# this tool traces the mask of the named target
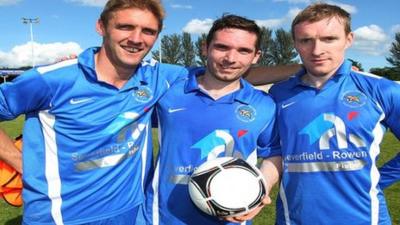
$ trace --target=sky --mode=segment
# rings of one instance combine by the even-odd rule
[[[71,54],[78,54],[88,47],[101,46],[101,37],[95,32],[95,24],[107,0],[0,0],[0,67],[16,68],[16,67],[45,64],[53,62],[58,59]],[[160,35],[187,32],[191,33],[193,40],[197,40],[197,35],[208,31],[213,21],[224,13],[231,13],[243,16],[256,21],[258,25],[274,30],[280,28],[289,31],[291,22],[295,15],[315,0],[162,0],[166,13],[163,30]],[[389,50],[396,32],[400,32],[400,0],[336,0],[323,2],[338,5],[352,14],[352,29],[355,34],[355,40],[352,47],[347,51],[346,57],[360,62],[366,71],[374,67],[390,66],[386,59],[390,54]],[[38,23],[23,23],[22,18],[39,19]],[[153,50],[159,49],[159,41],[154,45]],[[30,26],[32,26],[33,42],[31,40]],[[32,42],[35,57],[32,61]]]

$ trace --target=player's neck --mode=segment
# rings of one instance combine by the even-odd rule
[[[112,64],[110,60],[106,55],[104,48],[101,48],[99,52],[95,55],[95,66],[97,77],[98,80],[107,83],[116,87],[119,89],[123,87],[125,84],[130,78],[134,72],[135,71],[131,69],[127,69],[119,68]]]
[[[312,87],[319,89],[321,89],[325,84],[332,76],[333,75],[321,75],[323,76],[314,75],[310,73],[307,73],[301,77],[302,82]]]
[[[216,100],[229,94],[235,91],[240,89],[241,85],[239,79],[238,79],[234,81],[222,81],[206,73],[205,75],[199,76],[197,78],[198,83],[200,88],[204,91],[209,94],[209,96]]]

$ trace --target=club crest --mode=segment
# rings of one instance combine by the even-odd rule
[[[366,104],[367,101],[367,97],[362,93],[358,91],[349,91],[343,94],[342,101],[345,105],[350,107],[352,108],[356,108],[361,107]]]
[[[240,105],[236,110],[236,115],[238,119],[244,122],[249,122],[253,121],[256,117],[256,110],[252,107],[249,105]]]
[[[152,90],[145,86],[139,86],[132,94],[136,100],[136,101],[146,103],[144,102],[149,102],[153,97]]]

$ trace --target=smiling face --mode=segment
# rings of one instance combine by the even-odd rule
[[[150,50],[154,44],[157,38],[159,25],[157,18],[148,9],[129,8],[123,9],[113,12],[111,18],[106,25],[99,20],[96,27],[98,32],[103,38],[103,44],[108,60],[117,68],[125,70],[135,70],[137,65],[138,65]]]
[[[257,38],[256,34],[244,30],[233,28],[225,28],[227,29],[218,30],[214,35],[212,40],[209,45],[204,47],[203,52],[207,57],[207,69],[206,76],[210,76],[219,81],[226,82],[232,82],[237,80],[248,70],[250,66],[258,61],[260,55],[260,51],[256,49],[256,44]]]
[[[334,17],[330,18],[326,18],[315,22],[304,21],[294,26],[294,40],[295,46],[309,75],[316,77],[329,77],[333,75],[344,60],[346,49],[351,46],[353,39],[353,33],[347,33],[346,35],[344,24],[338,17]]]

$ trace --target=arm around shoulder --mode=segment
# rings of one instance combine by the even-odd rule
[[[297,72],[297,71],[301,69],[301,64],[290,64],[292,65],[288,65],[266,66],[255,66],[250,68],[247,75],[246,75],[245,79],[254,85],[263,85],[272,83],[284,80],[286,79]]]
[[[17,148],[14,144],[14,142],[1,128],[0,130],[0,159],[15,169],[17,172],[22,173],[22,153]]]

